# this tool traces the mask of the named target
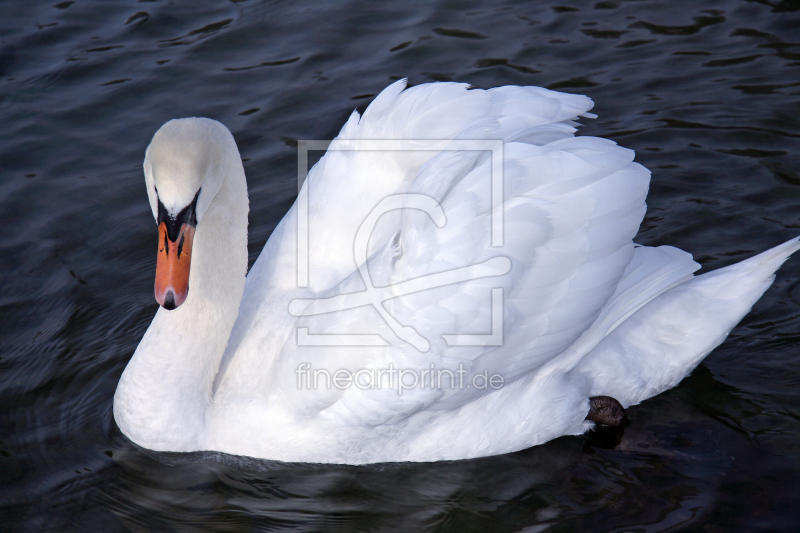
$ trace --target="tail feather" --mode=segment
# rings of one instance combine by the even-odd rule
[[[747,304],[748,311],[774,281],[775,273],[786,260],[796,251],[800,248],[800,237],[796,237],[780,245],[738,263],[699,276],[692,281],[698,290],[703,291],[708,297],[729,300],[736,300]]]
[[[575,368],[575,372],[586,372],[593,382],[590,396],[609,395],[620,401],[625,407],[642,401],[674,386],[701,362],[703,358],[721,343],[774,281],[776,271],[800,246],[800,238],[796,238],[739,263],[692,278],[664,292],[637,311],[598,344]]]

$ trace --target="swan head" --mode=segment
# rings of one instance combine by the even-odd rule
[[[219,122],[205,118],[187,118],[172,120],[163,125],[155,134],[147,149],[143,166],[150,205],[159,230],[159,242],[155,286],[155,297],[159,304],[169,311],[183,304],[188,295],[193,241],[196,229],[224,181],[231,154],[239,155],[235,142],[229,130]]]

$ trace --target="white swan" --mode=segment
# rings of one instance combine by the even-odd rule
[[[355,111],[341,131],[336,144],[309,173],[300,198],[278,225],[246,278],[248,193],[240,156],[230,131],[214,120],[195,118],[169,121],[155,134],[144,159],[147,193],[160,230],[156,293],[161,306],[120,380],[114,399],[114,416],[121,431],[139,446],[162,451],[212,450],[276,460],[343,463],[459,459],[510,452],[589,429],[589,397],[611,395],[627,408],[677,384],[727,335],[774,280],[774,272],[798,246],[798,238],[737,264],[693,278],[698,266],[687,253],[671,247],[638,247],[632,241],[644,214],[650,172],[633,161],[634,153],[602,138],[574,137],[574,119],[593,107],[590,98],[531,87],[505,87],[484,91],[453,83],[428,84],[406,89],[405,79],[386,88],[360,117]],[[457,140],[445,149],[424,139]],[[370,139],[405,141],[394,145],[362,143]],[[394,368],[406,371],[400,388]],[[326,383],[338,369],[338,383]]]

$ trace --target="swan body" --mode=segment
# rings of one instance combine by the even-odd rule
[[[155,284],[161,306],[122,376],[114,398],[114,416],[123,433],[142,447],[162,451],[212,450],[273,460],[359,464],[392,461],[436,461],[507,453],[588,430],[589,397],[609,394],[627,408],[674,386],[721,342],[771,284],[776,270],[799,247],[798,238],[735,265],[695,277],[699,265],[685,252],[669,246],[643,247],[632,242],[644,215],[650,172],[633,161],[634,153],[604,139],[574,136],[576,117],[589,116],[590,98],[531,87],[503,87],[486,91],[448,82],[406,88],[405,79],[386,88],[361,116],[354,112],[325,156],[309,172],[298,200],[276,228],[247,276],[247,187],[239,153],[230,131],[216,121],[198,118],[169,121],[156,133],[146,153],[144,168],[149,201],[160,228],[164,262],[187,258],[185,291],[172,281]],[[390,149],[363,149],[363,140],[404,141]],[[456,141],[502,140],[486,149],[466,149]],[[182,220],[188,244],[173,239]],[[491,179],[501,161],[501,190]],[[392,369],[405,371],[402,387]]]

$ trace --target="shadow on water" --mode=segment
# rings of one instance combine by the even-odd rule
[[[729,459],[717,451],[714,431],[688,420],[666,428],[628,427],[626,433],[617,432],[618,444],[610,449],[594,435],[558,439],[545,445],[503,456],[454,462],[385,464],[361,466],[290,464],[230,456],[217,453],[169,454],[144,451],[127,441],[112,424],[110,439],[115,468],[114,484],[104,492],[105,507],[130,529],[153,530],[166,521],[179,521],[184,528],[239,531],[297,527],[320,531],[388,529],[401,530],[513,531],[520,524],[546,529],[571,531],[595,522],[622,527],[651,524],[674,525],[691,520],[708,502]],[[646,487],[659,486],[658,493],[647,492]]]

